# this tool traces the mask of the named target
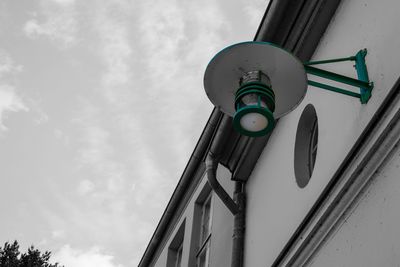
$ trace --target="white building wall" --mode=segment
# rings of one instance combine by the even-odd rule
[[[400,262],[400,229],[399,231],[400,219],[399,207],[400,199],[400,151],[397,147],[396,151],[392,152],[392,156],[381,169],[374,176],[368,188],[359,201],[347,215],[347,217],[340,226],[336,228],[330,239],[324,244],[312,261],[311,266],[335,267],[340,266],[365,267],[390,267],[399,266]]]
[[[398,50],[400,46],[400,29],[397,25],[400,20],[398,13],[400,2],[393,0],[343,0],[328,28],[312,60],[317,60],[351,56],[364,47],[369,50],[366,58],[370,79],[376,84],[371,98],[367,105],[362,105],[358,99],[310,87],[304,100],[297,109],[280,120],[260,158],[254,171],[247,184],[248,202],[245,253],[245,267],[270,266],[314,203],[337,169],[399,76],[400,72],[400,54]],[[301,190],[295,182],[293,162],[294,158],[294,145],[298,121],[305,106],[310,103],[314,104],[317,113],[319,126],[319,143],[316,163],[313,175],[308,185]],[[330,65],[323,65],[319,67],[353,77],[357,77],[351,62]],[[319,266],[328,266],[320,262]]]

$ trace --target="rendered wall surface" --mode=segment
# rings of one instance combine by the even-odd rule
[[[229,211],[218,198],[215,194],[212,194],[212,227],[211,244],[210,267],[214,267],[229,266],[231,259],[232,235],[233,225],[233,217]],[[195,207],[195,202],[198,198],[208,179],[205,174],[192,196],[178,222],[173,229],[167,240],[160,250],[151,266],[160,267],[167,267],[168,248],[183,221],[185,220],[185,231],[183,244],[182,259],[181,263],[183,267],[189,267],[189,256],[192,238],[194,209]],[[230,181],[230,174],[227,169],[220,165],[217,171],[217,178],[228,193],[232,194],[234,186],[234,183]]]
[[[378,1],[370,0],[343,0],[322,39],[313,59],[318,60],[350,56],[363,48],[369,49],[366,59],[370,78],[375,84],[373,95],[367,105],[362,105],[358,99],[311,87],[301,105],[294,111],[280,120],[256,166],[247,184],[248,201],[247,206],[247,219],[245,253],[245,266],[257,267],[271,265],[331,178],[399,76],[400,72],[400,53],[397,52],[400,46],[399,28],[397,25],[399,21],[398,13],[400,2],[393,0]],[[319,125],[319,140],[317,158],[312,178],[307,186],[301,190],[296,184],[293,167],[295,138],[298,121],[305,106],[310,103],[316,108]],[[323,65],[319,67],[353,77],[357,77],[351,61],[334,65]],[[329,266],[321,261],[314,266]],[[348,264],[343,266],[365,266]],[[385,219],[392,220],[388,214]],[[383,265],[368,265],[372,266],[385,266]]]
[[[347,217],[331,236],[330,240],[326,241],[312,261],[311,266],[338,267],[336,266],[372,267],[376,266],[385,267],[399,266],[400,262],[400,229],[399,231],[400,219],[399,207],[400,199],[400,150],[397,148],[381,170],[377,172],[363,196],[359,201],[347,215]]]

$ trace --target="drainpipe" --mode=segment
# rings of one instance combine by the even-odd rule
[[[235,186],[234,199],[238,206],[238,213],[234,215],[233,243],[232,248],[232,267],[242,267],[243,265],[244,248],[245,228],[245,207],[246,203],[245,184],[242,182],[236,181]]]
[[[234,198],[232,199],[217,180],[216,173],[219,161],[222,155],[222,151],[227,140],[226,135],[229,131],[231,127],[231,118],[224,116],[221,121],[220,125],[216,134],[215,135],[205,162],[206,164],[206,170],[208,182],[212,189],[234,216],[234,222],[233,233],[231,267],[243,267],[244,242],[245,220],[245,185],[241,182],[235,182]]]

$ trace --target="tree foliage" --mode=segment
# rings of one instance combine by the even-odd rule
[[[47,251],[43,253],[38,250],[34,248],[34,246],[29,247],[27,253],[21,253],[19,250],[19,245],[17,241],[12,242],[14,243],[5,242],[4,247],[0,247],[0,267],[63,267],[57,263],[49,263],[51,252]]]

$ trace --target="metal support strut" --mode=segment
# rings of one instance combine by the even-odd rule
[[[310,80],[307,81],[309,85],[354,97],[359,98],[362,104],[366,104],[371,96],[371,92],[373,88],[373,83],[369,81],[368,73],[365,61],[365,57],[367,54],[367,49],[361,50],[354,56],[343,58],[325,60],[317,61],[312,61],[304,63],[304,66],[307,73],[314,75],[330,80],[360,88],[360,93],[353,92],[348,90],[322,83]],[[358,79],[356,79],[342,75],[332,72],[313,67],[311,65],[327,64],[330,63],[342,62],[345,61],[355,61],[354,67],[356,68]]]

